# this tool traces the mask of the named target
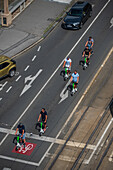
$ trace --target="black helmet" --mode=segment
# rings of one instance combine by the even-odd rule
[[[22,123],[18,124],[21,126],[19,127],[22,127]]]

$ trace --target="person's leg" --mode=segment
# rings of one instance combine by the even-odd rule
[[[25,143],[26,143],[25,138],[25,132],[23,135],[22,141],[23,139],[24,145],[23,143],[24,147],[26,146]]]

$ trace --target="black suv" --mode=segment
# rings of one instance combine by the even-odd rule
[[[68,13],[67,11],[67,15],[64,19],[62,23],[62,27],[68,29],[78,29],[82,28],[83,25],[90,16],[91,18],[92,12],[92,8],[91,4],[90,4],[87,2],[85,2],[79,1],[75,3],[69,11]]]

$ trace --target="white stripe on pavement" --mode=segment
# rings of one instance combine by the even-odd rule
[[[63,145],[66,141],[66,140],[49,137],[43,136],[39,137],[41,136],[34,134],[31,135],[33,136],[30,136],[30,133],[26,133],[26,138],[29,138],[42,141],[53,143]],[[66,145],[69,146],[81,148],[84,148],[85,147],[85,143],[76,142],[72,141],[68,141]],[[1,128],[0,126],[0,132],[9,134],[14,135],[15,135],[15,130],[5,129],[7,128]],[[87,149],[95,150],[93,149],[95,149],[95,145],[90,145],[90,143],[87,147]]]
[[[101,137],[93,151],[88,160],[84,160],[85,165],[86,164],[90,164],[89,163],[91,160],[97,149],[104,137],[112,122],[113,122],[113,118],[112,118],[109,123]]]
[[[39,166],[39,163],[32,162],[20,159],[10,157],[6,156],[0,155],[0,159],[4,159],[13,161],[26,164],[28,165]]]

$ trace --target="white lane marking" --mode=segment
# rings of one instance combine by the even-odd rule
[[[110,27],[110,28],[113,27],[113,17],[110,21],[111,26]]]
[[[39,166],[39,164],[37,163],[28,161],[21,159],[14,158],[6,156],[0,155],[0,159],[4,159],[9,160],[16,162],[23,163],[28,165]]]
[[[3,98],[0,98],[0,102],[2,99]]]
[[[17,82],[22,76],[20,75],[15,81]]]
[[[8,82],[7,81],[3,84],[0,84],[0,91],[2,91],[2,90]]]
[[[3,170],[11,170],[11,168],[8,168],[4,167]]]
[[[31,86],[34,81],[40,74],[40,73],[44,70],[40,69],[35,76],[31,77],[31,75],[25,78],[25,84],[26,84],[25,86],[20,95],[21,96],[28,90],[30,90],[28,89],[32,87]],[[26,81],[30,81],[29,84],[27,84],[26,83],[28,82]]]
[[[41,47],[40,45],[37,50],[38,51],[40,51]]]
[[[48,0],[50,1],[59,2],[57,3],[62,3],[71,4],[69,3],[73,0]]]
[[[36,58],[36,54],[32,59],[33,62]]]
[[[12,86],[10,86],[6,92],[7,94],[12,88]]]
[[[68,91],[67,87],[68,87],[70,83],[70,79],[67,84],[66,84],[64,88],[60,94],[61,99],[58,104],[59,104],[63,101],[68,97]],[[65,93],[64,94],[64,92],[65,92]]]
[[[26,133],[26,138],[29,138],[42,141],[47,142],[53,143],[57,144],[62,145],[65,143],[65,140],[61,139],[57,139],[52,137],[40,136],[42,137],[38,136],[40,135],[32,134],[32,136],[30,136],[30,133]],[[67,144],[67,146],[69,146],[83,148],[85,147],[85,143],[83,143],[72,141],[68,141]],[[7,133],[13,135],[15,135],[15,130],[12,130],[5,128],[0,127],[0,132],[3,133]],[[87,147],[87,149],[89,149],[94,150],[95,146],[96,145],[91,145],[90,143]]]
[[[109,158],[110,163],[111,162],[113,162],[113,150]]]
[[[63,63],[65,59],[69,56],[70,56],[70,55],[74,49],[79,43],[81,40],[85,35],[93,24],[97,19],[109,3],[111,1],[109,0],[108,1],[100,11],[89,26],[79,39],[67,55],[62,61],[60,64],[53,73],[47,81],[36,95],[34,98],[26,108],[19,118],[17,120],[13,125],[11,129],[13,129],[20,120],[25,114],[37,98],[40,94],[50,81],[59,69]],[[65,123],[57,135],[56,138],[58,138],[61,132],[64,128],[68,122],[71,118],[74,113],[74,112],[84,97],[87,92],[87,90],[91,87],[89,86],[93,83],[93,79],[90,84],[87,88],[85,92],[75,107]],[[53,145],[53,143],[52,143],[47,150],[41,159],[39,163],[41,164],[41,163],[45,157],[46,155],[49,151]],[[0,143],[0,147],[4,141],[5,141],[9,134],[7,134],[2,140]],[[109,58],[108,56],[107,58]],[[104,62],[106,62],[105,60]]]
[[[97,149],[104,137],[112,122],[113,122],[113,118],[112,118],[109,123],[101,137],[93,151],[88,160],[84,160],[85,165],[86,164],[90,164],[89,163],[91,160]]]
[[[25,69],[24,71],[27,71],[30,66],[28,65]]]

